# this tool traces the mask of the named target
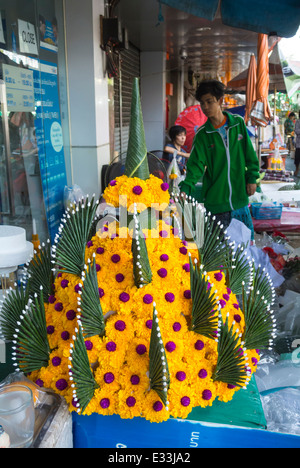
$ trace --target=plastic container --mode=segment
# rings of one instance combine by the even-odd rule
[[[282,215],[282,212],[283,206],[280,202],[280,204],[273,203],[275,204],[268,206],[267,205],[263,205],[263,203],[252,203],[251,205],[252,211],[252,215],[254,219],[262,220],[267,219],[280,219]]]

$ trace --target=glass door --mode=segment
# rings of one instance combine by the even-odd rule
[[[70,175],[69,162],[70,158],[68,137],[69,133],[64,38],[63,0],[0,0],[0,220],[0,224],[19,226],[26,230],[27,240],[31,241],[33,230],[37,232],[41,241],[45,242],[49,237],[53,243],[64,211],[64,189],[67,184],[67,169]]]

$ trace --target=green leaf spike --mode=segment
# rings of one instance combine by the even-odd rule
[[[149,373],[150,383],[150,388],[156,391],[156,392],[161,399],[167,410],[168,408],[168,402],[167,395],[170,383],[170,377],[167,359],[165,350],[162,339],[159,325],[159,321],[157,315],[156,306],[154,302],[153,307],[153,317],[151,334],[150,343],[149,355],[150,361]]]
[[[142,287],[147,284],[151,283],[152,279],[152,273],[149,261],[147,248],[146,243],[140,224],[139,219],[136,208],[136,205],[134,205],[134,229],[132,241],[133,267],[134,278],[136,287]]]
[[[134,77],[133,84],[131,110],[131,115],[128,146],[125,167],[125,175],[129,177],[137,177],[143,180],[147,180],[150,176],[148,162],[146,142],[140,97],[139,84],[139,79]]]
[[[85,269],[82,274],[83,289],[78,300],[78,309],[82,314],[81,321],[85,338],[96,336],[103,336],[105,332],[105,326],[104,317],[100,301],[95,258],[95,254],[94,253],[92,262],[88,259],[88,265],[85,265]]]
[[[79,325],[79,329],[75,329],[76,336],[73,336],[74,341],[71,345],[70,354],[71,365],[69,365],[69,373],[72,384],[73,392],[73,397],[77,407],[77,412],[84,411],[93,397],[95,390],[100,387],[95,380],[91,369],[83,335],[80,323]]]

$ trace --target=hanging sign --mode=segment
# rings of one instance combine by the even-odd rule
[[[0,11],[0,43],[6,43],[4,36],[3,27],[1,13]]]
[[[9,111],[18,112],[32,112],[35,110],[34,93],[34,87],[33,72],[27,69],[3,64],[3,79],[5,82],[6,87],[7,105]]]
[[[37,41],[35,27],[34,25],[25,21],[19,19],[18,22],[19,43],[20,47],[20,52],[23,53],[29,54],[38,55]]]
[[[293,38],[280,39],[282,40],[278,44],[278,48],[279,52],[284,80],[289,98],[293,98],[300,90],[300,61],[299,57],[300,37],[300,27],[297,33]]]

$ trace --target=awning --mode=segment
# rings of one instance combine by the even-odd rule
[[[300,24],[300,0],[208,0],[159,0],[161,3],[193,15],[210,20],[214,20],[220,2],[220,9],[223,24],[233,27],[252,31],[265,34],[275,34],[280,37],[293,37],[296,33]]]

